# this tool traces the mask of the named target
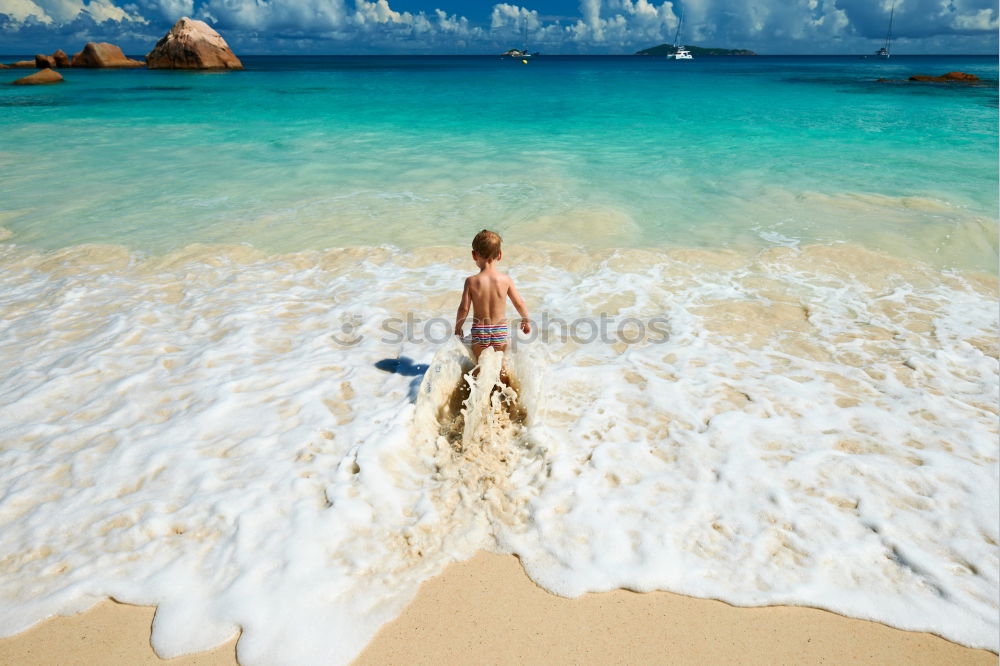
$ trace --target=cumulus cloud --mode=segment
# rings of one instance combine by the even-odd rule
[[[183,16],[191,16],[194,12],[194,0],[142,0],[140,4],[146,12],[152,16],[167,21],[174,21]]]
[[[489,26],[492,43],[502,50],[512,47],[526,48],[531,45],[532,49],[553,47],[565,43],[567,33],[563,26],[556,22],[543,20],[538,11],[512,4],[501,3],[493,6],[490,16]]]
[[[676,3],[667,0],[658,5],[647,0],[580,0],[581,19],[567,29],[567,33],[573,41],[584,43],[607,44],[621,46],[664,41],[672,37],[680,19],[680,15],[676,8]]]
[[[951,23],[953,27],[957,31],[981,32],[986,31],[997,31],[1000,26],[1000,21],[998,21],[998,10],[994,7],[989,8],[982,8],[962,14],[954,16]]]
[[[278,32],[293,31],[322,34],[338,28],[344,23],[345,11],[343,0],[208,0],[200,5],[198,11],[189,13],[207,21],[222,30],[231,29],[256,32]]]
[[[120,7],[107,0],[92,0],[80,8],[79,13],[84,13],[88,15],[97,22],[108,21],[120,22],[125,21],[129,21],[143,24],[147,22],[145,18],[136,12],[136,8],[132,7],[127,12],[126,8]]]
[[[81,19],[90,19],[98,23],[106,21],[119,22],[132,22],[142,24],[147,22],[135,6],[116,4],[110,0],[91,0],[87,3],[80,0],[0,0],[0,14],[6,15],[10,21],[18,23],[33,20],[39,23],[56,26],[68,24]]]
[[[893,33],[903,38],[920,38],[945,34],[996,32],[998,25],[996,0],[897,0],[893,24]],[[892,0],[837,0],[837,4],[843,8],[850,18],[852,27],[864,36],[873,37],[885,34],[892,5]]]
[[[407,12],[400,13],[391,9],[387,0],[377,0],[370,2],[363,0],[356,0],[355,7],[354,20],[361,25],[368,23],[382,24],[387,23],[394,23],[413,24],[413,15]]]
[[[221,31],[230,43],[265,52],[280,44],[287,49],[324,52],[366,51],[455,52],[492,52],[519,44],[525,32],[531,48],[550,53],[573,52],[624,53],[671,40],[683,15],[682,41],[687,44],[754,49],[763,52],[866,52],[873,41],[884,37],[892,0],[701,0],[579,0],[575,17],[548,17],[537,7],[500,1],[484,12],[479,5],[469,5],[478,15],[447,14],[428,0],[426,11],[400,11],[392,6],[393,0],[0,0],[0,34],[7,43],[43,34],[115,33],[138,42],[158,37],[171,24],[183,15],[204,19]],[[946,39],[996,49],[998,22],[997,0],[897,0],[893,34],[905,43],[942,44]]]
[[[9,21],[18,23],[29,22],[33,21],[44,24],[53,24],[53,19],[40,6],[31,0],[0,0],[0,14],[6,15]]]

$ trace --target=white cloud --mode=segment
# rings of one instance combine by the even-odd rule
[[[570,33],[578,40],[621,45],[632,44],[639,42],[665,41],[673,35],[679,20],[679,15],[675,11],[675,3],[668,0],[658,4],[644,0],[608,0],[604,3],[599,0],[581,0],[580,4],[582,20],[571,28]]]
[[[156,13],[168,22],[173,23],[182,17],[194,15],[194,0],[145,0],[142,4],[145,8]]]
[[[998,26],[997,6],[995,0],[897,0],[893,25],[893,35],[905,38],[921,38],[939,35],[970,33],[993,33],[994,39]],[[852,30],[867,37],[875,37],[885,34],[892,0],[882,0],[875,2],[868,0],[836,0],[836,5],[848,15]]]
[[[503,29],[515,29],[520,30],[526,22],[530,29],[536,29],[541,25],[537,11],[530,10],[525,7],[504,3],[500,3],[493,6],[490,16],[490,27],[492,30]]]
[[[445,12],[439,9],[435,9],[435,15],[437,19],[438,27],[442,32],[457,34],[468,35],[472,30],[468,19],[464,17],[456,15],[449,15]]]
[[[586,28],[575,31],[578,36],[585,38],[589,35],[591,39],[596,42],[600,42],[604,41],[604,30],[605,22],[600,18],[602,0],[580,0],[580,9],[583,19],[577,24]]]
[[[67,24],[84,17],[90,18],[96,22],[110,21],[119,23],[125,21],[143,24],[147,22],[134,6],[127,9],[108,0],[91,0],[87,3],[80,0],[0,0],[0,14],[6,14],[18,24],[32,17],[38,22],[54,26]]]
[[[490,36],[494,44],[499,44],[502,50],[512,47],[536,49],[540,47],[551,46],[563,43],[566,38],[566,29],[555,22],[544,22],[536,10],[507,3],[495,4],[490,15]]]
[[[40,23],[47,24],[53,24],[53,19],[44,10],[31,0],[0,0],[0,14],[5,14],[16,22],[20,23],[32,18]]]
[[[108,0],[91,0],[88,4],[84,5],[80,8],[79,13],[85,13],[98,22],[109,20],[116,22],[121,22],[127,20],[139,23],[145,23],[148,21],[139,14],[130,14],[125,9],[114,4]]]
[[[0,0],[0,14],[7,15],[3,30],[16,31],[23,25],[66,31],[80,19],[89,19],[102,24],[149,24],[145,31],[156,34],[185,14],[209,21],[232,42],[250,44],[259,52],[280,41],[285,47],[306,50],[336,50],[436,52],[488,52],[520,45],[526,28],[529,47],[549,53],[595,52],[624,53],[672,40],[681,14],[684,25],[681,39],[685,44],[752,49],[764,52],[863,52],[885,34],[891,0],[713,0],[580,0],[576,17],[544,17],[536,9],[507,2],[496,3],[478,21],[438,9],[415,12],[394,10],[391,0]],[[894,35],[908,45],[923,38],[933,45],[964,36],[995,48],[998,26],[997,0],[896,0]],[[121,27],[122,34],[139,35],[131,28]],[[80,23],[74,34],[86,32],[86,23]]]
[[[259,33],[278,32],[342,41],[360,41],[373,46],[403,42],[413,47],[414,40],[421,40],[430,45],[443,38],[465,45],[470,38],[481,38],[484,34],[483,29],[472,25],[466,17],[448,14],[441,10],[435,10],[429,15],[423,12],[415,14],[393,10],[388,0],[355,0],[352,7],[346,6],[343,0],[206,0],[195,14],[213,23],[217,29],[252,31]]]
[[[983,8],[977,9],[973,8],[965,13],[956,13],[953,17],[951,23],[952,27],[960,31],[997,31],[1000,26],[997,9],[995,8]]]
[[[34,0],[34,2],[50,16],[54,22],[61,23],[65,23],[73,20],[77,18],[83,8],[83,3],[79,0]]]
[[[341,27],[344,22],[346,11],[342,0],[209,0],[201,5],[197,15],[223,28],[253,31],[296,31],[321,34]]]
[[[413,15],[407,12],[400,13],[391,9],[387,0],[377,0],[370,2],[363,0],[356,0],[355,8],[354,21],[362,25],[372,23],[379,24],[390,23],[413,24]]]

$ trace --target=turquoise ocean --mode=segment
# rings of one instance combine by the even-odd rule
[[[463,243],[471,225],[516,231],[518,241],[552,237],[581,244],[714,247],[760,243],[761,232],[776,232],[805,242],[860,241],[887,251],[946,252],[935,235],[968,215],[997,217],[997,65],[993,57],[897,57],[890,60],[828,57],[705,58],[683,64],[650,57],[539,57],[528,64],[491,57],[248,57],[241,74],[146,71],[73,71],[64,85],[42,89],[2,88],[4,212],[16,243],[48,250],[83,243],[117,243],[140,251],[161,252],[192,242],[249,243],[273,252],[385,243],[405,247]],[[925,215],[878,206],[859,215],[839,215],[802,197],[920,197],[948,208]],[[595,237],[530,231],[538,217],[562,217],[576,210],[612,211],[631,222],[627,230],[613,223]],[[989,82],[977,87],[878,83],[876,79],[955,70],[975,72]],[[967,259],[989,269],[992,251]]]
[[[973,56],[656,58],[539,56],[526,62],[495,57],[245,57],[242,72],[65,70],[65,84],[28,88],[5,85],[26,72],[0,70],[0,634],[11,635],[54,613],[73,613],[106,598],[158,606],[152,643],[162,657],[210,648],[242,630],[238,651],[242,664],[346,663],[412,598],[421,582],[481,549],[517,554],[528,575],[554,594],[662,589],[744,605],[803,604],[939,635],[966,645],[997,650],[998,535],[998,98],[996,57]],[[469,349],[450,333],[473,235],[484,227],[504,235],[504,261],[532,312],[534,334],[515,338],[505,358],[512,386],[493,391],[501,360],[490,352],[468,386]],[[907,76],[957,71],[979,75],[979,84],[909,83]]]

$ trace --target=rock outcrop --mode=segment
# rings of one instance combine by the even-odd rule
[[[10,64],[9,67],[12,68],[35,68],[35,60],[25,60],[23,61],[18,61]]]
[[[909,81],[942,82],[976,82],[980,80],[978,76],[962,72],[955,71],[939,76],[916,75],[909,77]]]
[[[71,66],[69,58],[66,53],[61,50],[56,50],[51,56],[42,54],[36,54],[33,66],[39,69],[48,68],[66,68]]]
[[[50,68],[45,68],[35,73],[12,82],[13,85],[38,85],[60,83],[64,81],[62,75]]]
[[[72,67],[93,68],[120,68],[141,67],[145,64],[139,61],[127,58],[119,47],[113,44],[88,42],[81,51],[74,55],[71,62]]]
[[[204,22],[183,17],[157,43],[153,50],[146,56],[147,66],[151,69],[243,69],[243,65],[219,34]]]

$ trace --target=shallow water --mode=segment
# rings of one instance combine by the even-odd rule
[[[817,606],[996,650],[998,573],[996,171],[995,61],[802,59],[700,60],[684,72],[645,59],[540,59],[523,68],[489,59],[329,59],[319,63],[247,58],[256,70],[231,76],[144,72],[77,72],[59,89],[0,94],[5,139],[0,294],[0,630],[7,635],[55,612],[73,612],[103,597],[159,605],[152,643],[163,657],[207,648],[244,629],[238,649],[243,664],[346,662],[412,597],[421,581],[481,548],[517,553],[532,579],[559,595],[614,588],[665,589],[747,605],[790,603]],[[536,333],[518,338],[505,360],[513,386],[494,391],[501,359],[489,353],[467,392],[462,389],[473,362],[449,332],[462,278],[471,271],[465,239],[487,224],[506,234],[505,264],[531,307]],[[992,71],[987,88],[875,86],[870,74],[919,70]]]
[[[519,242],[560,241],[592,247],[650,246],[763,247],[774,234],[806,243],[850,241],[892,253],[902,250],[931,260],[944,251],[946,264],[988,267],[996,246],[997,66],[994,58],[896,58],[884,61],[821,57],[706,58],[686,63],[639,57],[542,57],[526,66],[492,57],[247,58],[248,72],[74,71],[64,85],[28,90],[0,86],[4,140],[0,161],[5,174],[4,223],[18,243],[47,249],[86,243],[112,243],[157,253],[199,242],[245,242],[272,252],[388,244],[405,248],[464,244],[471,228],[490,227]],[[877,83],[875,79],[956,69],[978,73],[987,81],[981,86]],[[987,238],[977,248],[963,247],[970,226]]]

